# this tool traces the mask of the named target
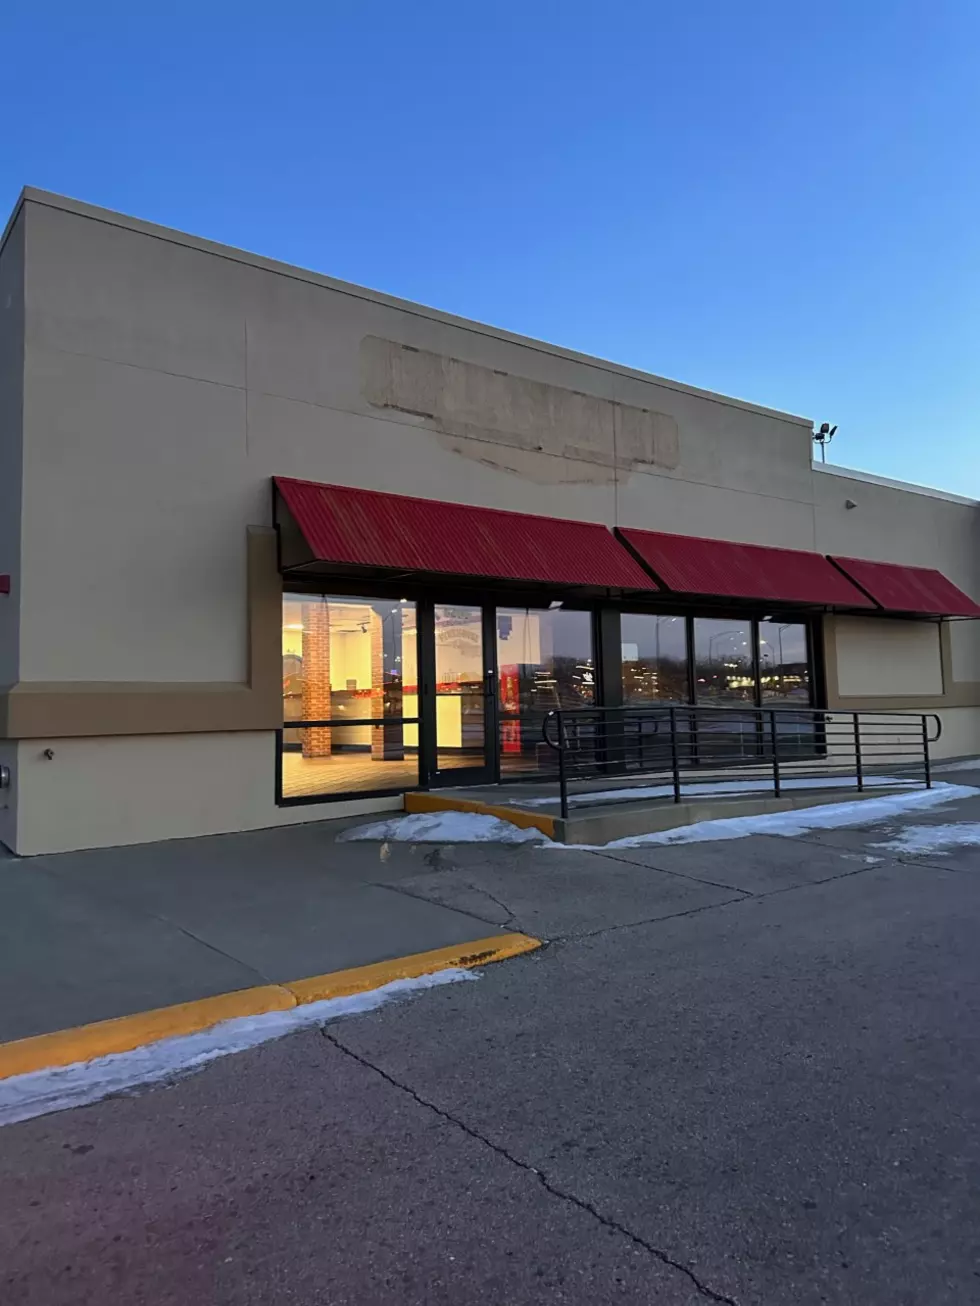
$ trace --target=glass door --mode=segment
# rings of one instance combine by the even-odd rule
[[[433,608],[433,684],[429,702],[433,705],[429,736],[433,741],[430,783],[437,785],[455,785],[488,782],[493,779],[494,714],[492,645],[487,636],[487,611],[482,605],[434,603]]]

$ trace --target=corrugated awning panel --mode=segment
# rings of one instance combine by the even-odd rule
[[[980,617],[980,606],[936,569],[841,557],[832,554],[832,561],[885,611],[924,616]]]
[[[872,602],[822,555],[810,552],[624,528],[617,532],[668,589],[679,594],[832,607],[873,608]]]
[[[277,477],[275,485],[316,560],[340,566],[478,577],[606,589],[654,590],[657,586],[605,525],[572,521]]]

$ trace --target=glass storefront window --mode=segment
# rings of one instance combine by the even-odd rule
[[[543,713],[556,708],[589,707],[595,703],[595,666],[590,612],[562,609],[497,608],[497,648],[502,712]]]
[[[415,604],[402,600],[286,594],[283,603],[283,721],[282,794],[284,798],[413,787],[418,784],[418,724],[417,630]],[[315,721],[330,724],[307,726],[300,723]]]
[[[552,769],[555,764],[553,753],[542,740],[542,722],[548,710],[590,707],[595,704],[595,667],[591,612],[563,608],[541,609],[497,608],[496,627],[501,740],[501,773]]]
[[[689,701],[686,619],[682,616],[668,616],[657,614],[624,614],[621,619],[622,673],[623,705],[683,704]]]
[[[755,702],[756,688],[752,641],[752,623],[747,620],[706,618],[696,617],[694,621],[695,684],[696,699],[699,705],[716,706]]]
[[[772,706],[782,703],[790,705],[810,706],[810,680],[807,629],[803,623],[783,623],[776,621],[759,621],[759,664],[762,699],[765,704]]]

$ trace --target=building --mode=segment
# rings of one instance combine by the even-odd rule
[[[793,708],[927,710],[942,716],[941,755],[980,753],[980,623],[980,515],[976,501],[812,463],[811,421],[616,366],[43,192],[25,190],[8,224],[0,255],[0,679],[3,689],[0,840],[26,854],[263,827],[397,807],[405,789],[532,772],[541,762],[540,714],[554,704],[699,702],[780,707],[792,734]]]

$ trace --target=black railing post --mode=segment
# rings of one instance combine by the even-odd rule
[[[566,759],[565,755],[567,743],[561,711],[554,712],[557,730],[559,780],[560,790],[560,811],[563,821],[568,819],[568,800],[566,770]]]
[[[860,730],[860,720],[858,711],[853,713],[854,739],[857,785],[859,792],[863,792],[864,788],[864,782],[863,763],[861,747]]]
[[[771,734],[773,757],[773,772],[774,792],[776,797],[781,797],[781,779],[778,754],[778,736],[776,711],[772,708],[769,713],[770,717]]]
[[[929,748],[928,725],[927,715],[923,714],[922,719],[922,734],[924,767],[925,781],[926,787],[931,789],[932,785],[930,752]]]
[[[672,707],[669,710],[671,757],[674,803],[681,803],[681,795],[678,752],[676,729],[676,708]]]

